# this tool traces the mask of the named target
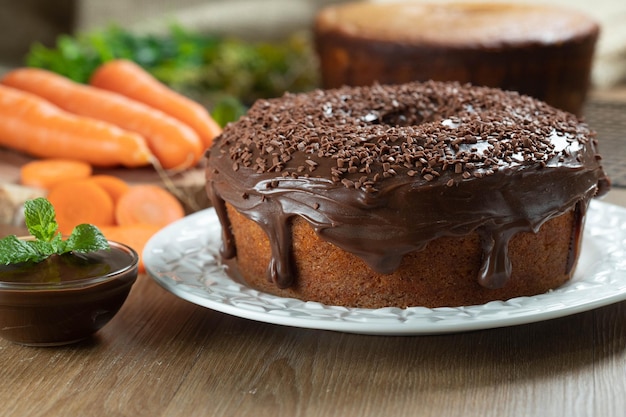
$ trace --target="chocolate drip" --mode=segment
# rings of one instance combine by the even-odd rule
[[[519,232],[536,232],[543,223],[575,208],[581,213],[606,179],[598,160],[591,132],[573,117],[529,98],[493,89],[462,87],[457,84],[434,83],[414,84],[397,87],[349,88],[299,95],[289,95],[280,100],[259,102],[238,122],[225,129],[208,154],[207,192],[216,207],[224,232],[223,256],[228,259],[237,255],[225,208],[225,202],[263,228],[270,241],[272,256],[267,276],[281,288],[293,285],[298,278],[292,258],[290,217],[303,217],[321,238],[360,257],[376,272],[391,273],[399,266],[405,253],[425,249],[430,241],[445,236],[461,236],[478,232],[483,242],[483,264],[477,281],[486,288],[498,288],[505,285],[512,271],[507,251],[509,239]],[[390,126],[380,122],[388,114],[398,115],[399,108],[403,108],[406,116],[403,120],[422,121],[420,126]]]
[[[485,232],[480,233],[483,252],[482,264],[479,271],[478,281],[480,285],[486,288],[495,289],[504,287],[511,274],[512,269],[512,265],[508,256],[508,243],[510,239],[514,234],[509,231],[505,233],[492,232],[491,233]]]
[[[580,201],[575,207],[574,216],[574,221],[569,250],[568,259],[567,257],[566,273],[570,273],[574,268],[578,259],[578,253],[579,253],[582,241],[582,234],[584,226],[584,222],[587,205]]]
[[[277,207],[271,212],[264,213],[256,212],[257,216],[254,216],[254,211],[247,213],[253,215],[258,223],[268,236],[270,244],[272,256],[267,271],[267,277],[269,281],[274,283],[280,288],[286,288],[290,286],[294,283],[295,271],[292,261],[292,256],[291,231],[289,223],[290,214],[286,215]]]
[[[226,209],[225,201],[219,196],[213,187],[206,187],[208,197],[212,202],[219,220],[222,225],[222,246],[220,250],[220,255],[225,259],[230,259],[236,257],[236,248],[235,241]]]

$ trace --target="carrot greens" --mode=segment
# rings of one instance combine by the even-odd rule
[[[285,91],[297,92],[311,90],[318,85],[317,63],[310,40],[306,35],[297,33],[283,40],[253,42],[189,30],[173,25],[167,33],[137,33],[115,26],[74,36],[64,35],[58,38],[55,47],[48,48],[40,44],[33,44],[26,58],[26,65],[51,70],[78,82],[87,83],[95,70],[104,63],[116,59],[131,60],[145,69],[161,82],[176,90],[213,109],[212,115],[222,126],[240,116],[256,99],[281,96]]]

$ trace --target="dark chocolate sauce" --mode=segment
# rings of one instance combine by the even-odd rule
[[[35,264],[27,263],[0,267],[0,336],[17,343],[36,346],[50,346],[68,344],[87,338],[110,321],[124,303],[132,286],[137,278],[137,255],[128,248],[111,241],[111,250],[93,252],[88,254],[65,254],[61,256],[53,256],[44,261]]]
[[[129,264],[129,258],[126,253],[115,250],[105,251],[105,250],[83,254],[79,253],[68,253],[61,255],[53,255],[43,261],[35,263],[30,262],[0,266],[0,282],[7,282],[37,284],[47,283],[54,284],[62,282],[76,281],[103,276],[113,271],[117,271]]]
[[[267,276],[281,288],[290,287],[298,277],[292,262],[289,219],[295,215],[304,218],[321,238],[362,258],[375,272],[390,273],[397,269],[406,253],[424,249],[430,241],[445,236],[462,236],[476,231],[483,241],[483,263],[477,281],[486,288],[504,287],[512,271],[507,251],[509,239],[519,232],[536,232],[544,222],[574,209],[583,214],[590,198],[607,190],[609,183],[599,163],[594,134],[573,116],[528,97],[493,89],[431,82],[318,91],[257,102],[244,118],[226,128],[207,155],[207,194],[213,203],[223,227],[223,258],[236,257],[236,244],[229,225],[225,203],[261,226],[270,240],[272,255]],[[582,229],[583,215],[577,217],[577,235]]]

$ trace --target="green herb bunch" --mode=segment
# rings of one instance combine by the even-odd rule
[[[285,40],[268,42],[253,42],[187,30],[175,25],[165,34],[137,33],[115,26],[74,36],[64,35],[59,37],[55,47],[48,48],[40,44],[33,44],[25,60],[27,65],[50,70],[82,83],[87,83],[94,70],[104,62],[118,58],[133,60],[165,84],[210,108],[213,116],[222,126],[236,119],[257,99],[281,96],[285,91],[298,92],[311,90],[318,85],[318,64],[307,34],[295,34]]]
[[[81,224],[75,227],[70,236],[64,240],[59,230],[53,205],[46,199],[41,197],[25,202],[25,220],[29,233],[35,238],[31,240],[22,240],[13,235],[0,239],[0,264],[5,265],[27,262],[39,262],[55,254],[60,255],[71,252],[85,253],[109,249],[108,241],[97,227],[89,224]]]

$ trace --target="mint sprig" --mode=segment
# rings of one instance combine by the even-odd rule
[[[40,197],[25,202],[25,222],[29,232],[35,239],[31,240],[22,240],[13,235],[0,239],[0,264],[5,265],[26,262],[39,262],[54,254],[60,255],[65,253],[74,252],[86,253],[101,250],[109,249],[108,241],[96,226],[89,224],[81,224],[75,227],[70,236],[65,241],[58,229],[54,207],[47,199]]]

